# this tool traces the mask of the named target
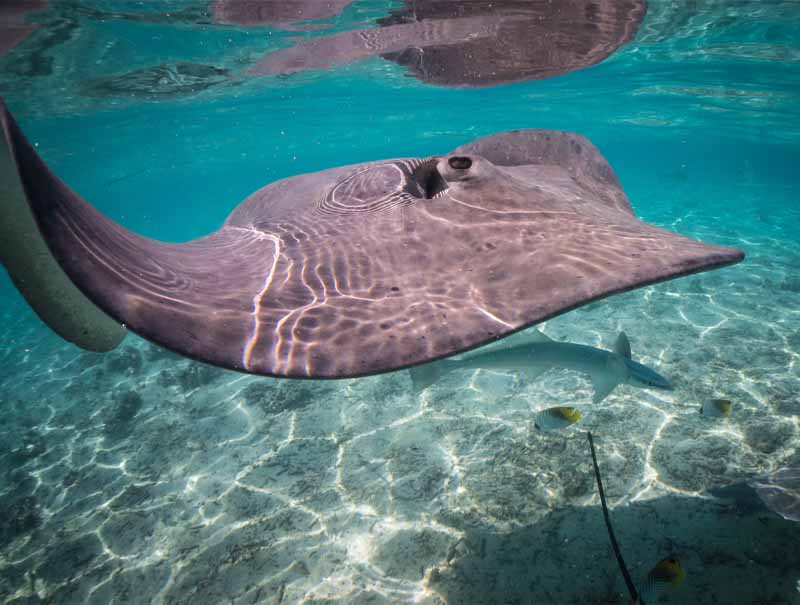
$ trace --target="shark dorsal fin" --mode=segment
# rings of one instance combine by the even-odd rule
[[[519,340],[517,344],[553,342],[553,339],[549,337],[540,331],[535,329],[530,330],[526,330],[518,333]]]
[[[625,333],[620,331],[614,348],[614,352],[626,358],[631,359],[632,356],[630,343]]]

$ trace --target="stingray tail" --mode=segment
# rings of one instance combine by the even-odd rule
[[[101,310],[82,293],[59,265],[41,231],[38,221],[43,209],[33,208],[31,202],[31,190],[46,200],[62,199],[67,203],[80,199],[50,171],[24,136],[2,100],[0,99],[0,207],[0,260],[17,288],[44,323],[65,339],[85,349],[96,351],[107,351],[116,347],[125,336],[125,329]]]

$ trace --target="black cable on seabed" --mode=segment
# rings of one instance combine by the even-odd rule
[[[625,564],[618,544],[616,540],[610,520],[601,479],[591,432],[587,431],[587,435],[590,447],[594,470],[606,526],[613,549],[621,571],[630,594],[633,604],[639,603],[637,591]]]

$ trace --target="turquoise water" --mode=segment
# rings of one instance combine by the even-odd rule
[[[573,130],[589,137],[613,166],[640,218],[693,237],[746,250],[743,264],[622,294],[549,321],[541,329],[555,338],[610,348],[621,329],[632,339],[634,356],[675,381],[672,393],[621,388],[593,406],[589,381],[571,372],[551,372],[535,382],[487,370],[449,376],[417,397],[405,372],[349,381],[304,383],[240,375],[182,359],[130,335],[119,350],[101,357],[64,343],[37,320],[4,273],[0,276],[0,478],[0,595],[6,603],[625,603],[625,588],[608,545],[583,430],[594,432],[616,534],[636,579],[661,558],[677,552],[688,575],[683,587],[663,599],[670,603],[800,603],[800,524],[709,498],[708,490],[798,461],[800,369],[800,5],[793,1],[681,2],[653,1],[635,40],[598,65],[553,79],[470,90],[436,88],[406,76],[401,67],[376,57],[327,71],[249,78],[243,70],[264,53],[290,45],[290,40],[371,25],[395,2],[355,1],[323,30],[298,31],[213,25],[198,2],[97,2],[62,2],[30,19],[42,25],[31,37],[0,60],[0,94],[52,169],[93,205],[137,232],[179,242],[213,231],[243,197],[274,179],[370,159],[440,154],[483,135],[517,127]],[[544,437],[531,429],[535,411],[562,404],[579,405],[585,417],[572,429]],[[185,86],[151,68],[179,62],[211,66]],[[733,416],[717,422],[698,415],[700,402],[716,396],[734,401]]]

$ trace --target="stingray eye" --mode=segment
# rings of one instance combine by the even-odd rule
[[[451,168],[459,170],[464,170],[469,169],[472,165],[472,161],[469,157],[461,156],[454,156],[448,159],[448,163]]]

